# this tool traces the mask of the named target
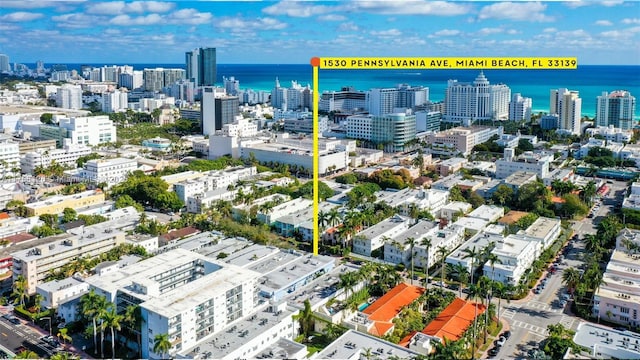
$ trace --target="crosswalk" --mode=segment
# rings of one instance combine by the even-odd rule
[[[563,309],[553,308],[548,304],[537,301],[530,301],[527,303],[527,307],[545,311],[550,312],[557,313],[561,311]]]
[[[513,306],[505,307],[504,307],[502,312],[501,317],[509,319],[513,319],[516,314],[521,306],[522,305],[511,305]]]
[[[512,321],[510,326],[522,328],[527,330],[531,333],[538,336],[545,337],[547,334],[547,329],[528,323],[522,321],[516,320]]]
[[[564,326],[567,329],[572,329],[572,327],[575,322],[575,318],[563,315],[560,320],[560,324]]]

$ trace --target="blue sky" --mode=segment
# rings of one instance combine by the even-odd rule
[[[577,56],[580,64],[640,64],[640,1],[514,1],[510,2],[417,0],[413,1],[264,1],[90,1],[0,0],[0,52],[9,55],[11,62],[34,63],[37,59],[50,63],[183,63],[185,51],[198,47],[218,47],[218,63],[306,63],[313,56]]]

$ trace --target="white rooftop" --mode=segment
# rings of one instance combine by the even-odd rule
[[[368,334],[352,330],[349,330],[324,349],[310,357],[313,359],[361,359],[364,355],[366,349],[371,349],[371,354],[373,358],[384,359],[392,357],[403,359],[412,359],[418,356],[418,353],[401,346],[392,343]]]
[[[592,355],[598,358],[640,359],[640,334],[635,333],[628,331],[620,331],[593,323],[581,322],[578,327],[573,339],[576,344],[586,347],[592,350]]]

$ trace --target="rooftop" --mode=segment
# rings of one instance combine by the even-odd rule
[[[452,341],[457,341],[464,333],[473,322],[477,315],[481,315],[487,308],[483,305],[466,301],[459,298],[457,298],[448,306],[432,321],[422,330],[422,333],[443,339],[445,338]]]
[[[363,231],[357,234],[357,236],[361,236],[369,239],[373,239],[386,233],[395,227],[400,226],[410,221],[410,218],[397,215],[392,216],[392,217],[382,221],[379,223],[370,227]]]
[[[77,200],[91,196],[100,195],[105,195],[101,190],[89,190],[77,194],[67,195],[57,195],[53,196],[41,201],[32,203],[25,204],[26,207],[34,209],[50,206],[54,204],[63,202],[70,199],[77,199]]]
[[[640,359],[640,335],[629,331],[620,331],[596,324],[584,322],[581,322],[578,327],[573,339],[576,344],[592,349],[592,355],[598,358]]]
[[[533,224],[523,231],[523,234],[528,236],[540,238],[544,238],[551,233],[556,226],[560,226],[560,219],[555,219],[544,217],[539,217]]]
[[[371,349],[371,354],[376,358],[389,358],[393,356],[402,359],[415,359],[419,354],[413,351],[371,335],[352,330],[349,330],[321,351],[311,356],[314,359],[361,359],[364,355],[365,349]]]
[[[389,291],[364,310],[363,313],[368,315],[369,320],[376,322],[372,330],[374,335],[381,336],[385,335],[388,330],[393,326],[392,320],[397,316],[404,307],[410,304],[424,293],[425,289],[420,287],[409,285],[405,283],[401,283]]]
[[[61,280],[55,280],[43,283],[38,285],[37,287],[42,290],[46,292],[53,292],[61,290],[75,286],[84,282],[77,279],[73,277],[69,277]]]
[[[510,175],[503,181],[507,184],[519,187],[523,185],[536,180],[537,176],[535,173],[522,171],[517,171]]]
[[[510,210],[507,214],[498,220],[498,223],[507,225],[511,225],[515,223],[523,217],[529,214],[528,212],[514,210]]]

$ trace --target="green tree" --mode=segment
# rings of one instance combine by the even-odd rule
[[[58,215],[52,214],[43,214],[39,216],[39,220],[43,221],[46,225],[52,228],[56,227],[58,224]]]
[[[47,125],[53,124],[53,114],[49,113],[43,113],[40,117],[40,121],[44,124],[49,124]]]
[[[111,334],[112,356],[112,360],[116,359],[115,358],[115,347],[117,331],[121,331],[121,324],[124,316],[118,314],[115,305],[113,305],[108,307],[106,312],[104,314],[104,326],[110,329]]]
[[[142,205],[134,200],[131,196],[125,194],[125,195],[118,196],[115,202],[115,206],[117,209],[124,208],[129,206],[133,206],[138,212],[142,212],[144,209]]]
[[[164,359],[167,357],[165,355],[169,352],[172,347],[172,345],[169,339],[169,335],[167,334],[159,334],[155,335],[154,340],[153,352],[157,354],[161,354],[161,358]]]
[[[15,359],[39,359],[40,357],[38,354],[33,351],[29,350],[24,350],[15,355]]]
[[[457,201],[466,202],[466,198],[462,195],[462,190],[456,185],[450,189],[449,200],[452,201]]]
[[[91,319],[92,323],[92,328],[94,340],[94,348],[97,353],[97,331],[98,327],[97,323],[98,319],[101,315],[102,309],[106,308],[107,304],[106,297],[96,294],[94,289],[91,289],[89,292],[81,296],[80,301],[80,312],[83,317],[87,319]]]
[[[563,201],[562,205],[560,210],[563,216],[567,218],[572,218],[575,216],[584,215],[588,213],[589,209],[586,204],[581,201],[577,195],[573,194],[567,194],[562,197]]]
[[[513,189],[507,185],[501,184],[497,188],[492,196],[492,200],[497,204],[503,206],[511,203],[514,195]]]
[[[28,291],[28,283],[26,279],[23,275],[18,275],[13,283],[13,292],[12,294],[20,304],[23,308],[25,304],[25,300],[29,298]]]
[[[90,154],[79,157],[76,161],[77,166],[78,168],[82,168],[89,160],[93,160],[100,159],[103,157],[99,154],[97,153],[90,153]]]
[[[313,331],[314,324],[313,311],[311,310],[311,306],[310,302],[307,298],[304,303],[304,308],[297,314],[293,316],[293,319],[298,321],[300,325],[301,332],[304,336],[306,340]]]
[[[575,268],[569,268],[565,269],[562,275],[562,283],[566,285],[569,289],[570,292],[574,292],[575,288],[580,281],[581,279],[581,275],[579,271]]]
[[[75,209],[71,208],[64,208],[63,212],[62,223],[68,223],[76,220],[77,218],[77,213]]]

